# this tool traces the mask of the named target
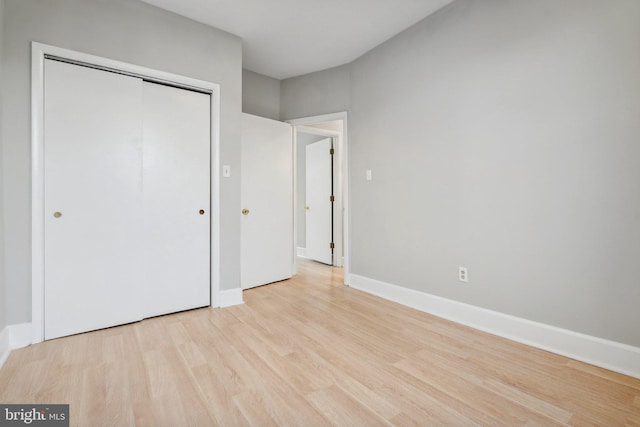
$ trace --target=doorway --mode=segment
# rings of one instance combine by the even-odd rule
[[[294,239],[297,255],[302,257],[306,257],[307,233],[306,226],[307,210],[313,208],[306,203],[306,174],[302,173],[302,162],[306,160],[306,147],[328,138],[332,144],[334,152],[333,161],[333,201],[331,211],[333,217],[331,227],[333,252],[331,256],[330,264],[335,267],[344,267],[344,283],[348,285],[349,267],[348,163],[348,149],[347,112],[341,112],[286,121],[294,127],[294,170]]]

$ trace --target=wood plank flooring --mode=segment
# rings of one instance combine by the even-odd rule
[[[343,271],[304,260],[295,279],[244,291],[245,305],[221,309],[202,309],[145,320],[137,323],[45,342],[14,351],[0,372],[0,403],[70,403],[71,426],[259,426],[281,425],[302,426],[465,426],[469,425],[550,426],[640,426],[640,380],[635,379],[506,340],[416,311],[341,285]]]

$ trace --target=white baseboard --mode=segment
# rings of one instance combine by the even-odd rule
[[[32,323],[23,323],[21,324],[13,325],[9,326],[11,334],[10,335],[10,341],[11,349],[16,349],[28,346],[32,343]]]
[[[357,275],[351,274],[349,278],[350,287],[456,322],[483,331],[597,366],[640,379],[640,348],[528,320],[406,288]]]
[[[222,308],[242,304],[244,303],[243,299],[242,288],[235,288],[237,289],[223,290],[220,291],[220,303],[219,307]]]
[[[297,247],[296,250],[297,257],[299,257],[306,258],[306,248],[302,247]]]
[[[0,334],[0,369],[6,361],[11,351],[10,342],[10,336],[9,327],[5,327]]]
[[[9,355],[12,350],[24,347],[31,344],[32,332],[31,323],[21,323],[23,324],[11,325],[6,326],[0,333],[0,369],[6,361]]]

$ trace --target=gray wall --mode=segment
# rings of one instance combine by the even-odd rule
[[[351,101],[350,88],[350,65],[344,65],[322,71],[281,81],[281,105],[280,109],[281,117],[284,120],[345,111],[349,110]]]
[[[221,163],[230,164],[235,172],[231,178],[221,179],[221,205],[222,289],[239,288],[240,184],[241,45],[240,38],[134,0],[7,0],[5,4],[4,49],[3,139],[4,143],[3,174],[4,193],[6,292],[7,323],[12,324],[30,321],[31,296],[30,189],[30,44],[32,40],[191,77],[215,82],[221,84]]]
[[[4,168],[3,163],[2,124],[2,107],[3,79],[3,69],[4,59],[2,53],[3,52],[4,38],[3,30],[4,26],[4,0],[0,0],[0,334],[6,325],[5,280],[4,255],[4,208],[3,185],[4,180],[3,173]]]
[[[243,69],[242,72],[242,112],[276,120],[280,120],[280,81],[276,79],[256,73],[252,71]]]
[[[640,309],[640,283],[635,271],[640,255],[640,119],[640,3],[636,0],[537,0],[487,1],[460,0],[351,63],[352,95],[350,109],[351,260],[353,273],[501,312],[640,347]],[[295,85],[298,93],[312,93],[325,79],[320,75],[283,82],[283,116],[294,117],[344,110],[344,102],[316,103],[284,96],[285,89]],[[457,266],[469,268],[469,284],[457,281]],[[365,181],[365,169],[373,169],[373,182]],[[339,98],[343,93],[326,94],[323,99]]]

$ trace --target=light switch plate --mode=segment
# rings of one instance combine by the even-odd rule
[[[230,165],[223,165],[222,172],[223,177],[230,177],[231,175],[231,170]]]

